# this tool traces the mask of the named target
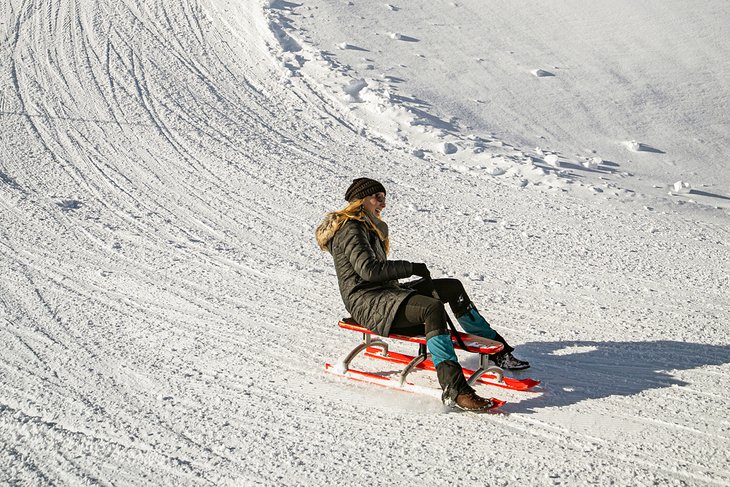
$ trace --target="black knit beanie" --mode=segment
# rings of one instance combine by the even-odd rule
[[[345,199],[350,202],[376,194],[380,192],[386,193],[384,186],[379,182],[373,179],[367,178],[355,178],[345,193]]]

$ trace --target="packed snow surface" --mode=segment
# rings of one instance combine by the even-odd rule
[[[730,194],[728,102],[730,98],[730,4],[724,0],[631,2],[413,1],[398,3],[359,1],[99,0],[0,0],[0,484],[233,485],[730,485]],[[427,263],[435,277],[459,277],[482,312],[534,367],[517,375],[543,381],[536,393],[482,387],[479,392],[509,401],[500,414],[476,415],[449,412],[433,397],[382,390],[323,372],[356,345],[360,337],[335,325],[344,314],[330,257],[317,249],[312,233],[326,211],[339,208],[352,177],[379,178],[387,187],[393,258]],[[460,353],[462,364],[475,368],[477,358]],[[352,366],[370,368],[369,359],[357,358]]]

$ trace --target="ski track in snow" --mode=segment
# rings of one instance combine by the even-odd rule
[[[730,485],[729,343],[728,209],[622,190],[621,174],[599,165],[597,174],[576,178],[564,157],[553,170],[532,148],[513,147],[493,134],[476,134],[431,114],[427,100],[406,100],[377,79],[351,85],[352,72],[332,54],[308,40],[290,21],[309,7],[284,2],[105,2],[4,0],[0,49],[0,308],[0,483],[241,485],[426,484],[539,484]],[[509,400],[502,415],[449,414],[434,400],[378,390],[323,374],[323,364],[343,356],[359,337],[335,327],[343,311],[331,262],[314,244],[313,230],[325,211],[340,207],[343,189],[359,174],[380,178],[389,189],[387,219],[393,231],[393,257],[427,262],[436,276],[458,276],[495,326],[536,366],[524,375],[544,381],[539,393],[517,393],[494,388],[486,393]],[[416,45],[420,35],[404,28],[389,41]],[[404,6],[377,4],[395,16]],[[343,41],[342,52],[368,48]],[[475,358],[462,356],[465,366],[475,366]]]

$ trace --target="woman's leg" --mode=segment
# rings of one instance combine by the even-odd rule
[[[434,298],[418,294],[413,294],[402,303],[397,312],[390,331],[397,333],[401,330],[413,330],[415,326],[422,323],[424,327],[427,341],[427,346],[432,358],[440,385],[443,391],[442,399],[444,403],[449,404],[455,401],[460,394],[473,394],[474,391],[467,383],[455,352],[450,334],[446,327],[446,313],[443,303]]]
[[[434,289],[442,303],[449,303],[452,310],[457,317],[466,311],[466,307],[470,301],[462,284],[458,279],[444,278],[438,279],[423,279],[409,283],[408,287],[417,291],[420,295],[433,296]]]
[[[451,309],[464,330],[469,333],[498,341],[504,345],[504,350],[510,353],[513,349],[502,336],[498,334],[477,310],[474,304],[470,299],[462,283],[458,279],[448,278],[432,280],[433,286],[441,301],[449,303]]]
[[[413,283],[411,287],[421,294],[432,295],[434,289],[439,299],[444,303],[448,302],[459,323],[466,332],[472,334],[497,341],[503,344],[503,350],[490,358],[497,364],[504,368],[517,370],[529,368],[529,362],[520,360],[511,355],[514,350],[499,333],[497,333],[480,313],[468,296],[461,282],[457,279],[444,278],[442,279],[424,280]]]
[[[391,326],[391,332],[397,333],[400,331],[406,332],[421,326],[421,333],[425,333],[427,339],[440,334],[449,334],[446,327],[445,312],[444,307],[438,300],[424,295],[416,294],[411,294],[400,306],[397,311]]]
[[[420,294],[432,296],[434,289],[441,302],[448,303],[452,311],[457,318],[468,312],[470,308],[474,306],[465,290],[463,285],[460,280],[452,278],[441,278],[429,280],[426,279],[417,281],[410,286]]]
[[[464,287],[460,280],[451,278],[432,279],[433,286],[438,296],[443,303],[448,303],[452,311],[457,318],[467,312],[468,308],[471,303],[470,299],[466,292]]]
[[[458,279],[448,278],[441,279],[432,279],[432,285],[441,301],[449,304],[451,309],[461,326],[466,332],[497,341],[504,345],[503,353],[508,354],[514,350],[498,332],[496,332],[486,320],[478,311],[466,292],[464,286]]]

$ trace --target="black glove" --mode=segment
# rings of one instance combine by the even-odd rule
[[[426,278],[430,277],[430,273],[427,267],[424,263],[412,263],[412,271],[413,275],[415,275]]]

